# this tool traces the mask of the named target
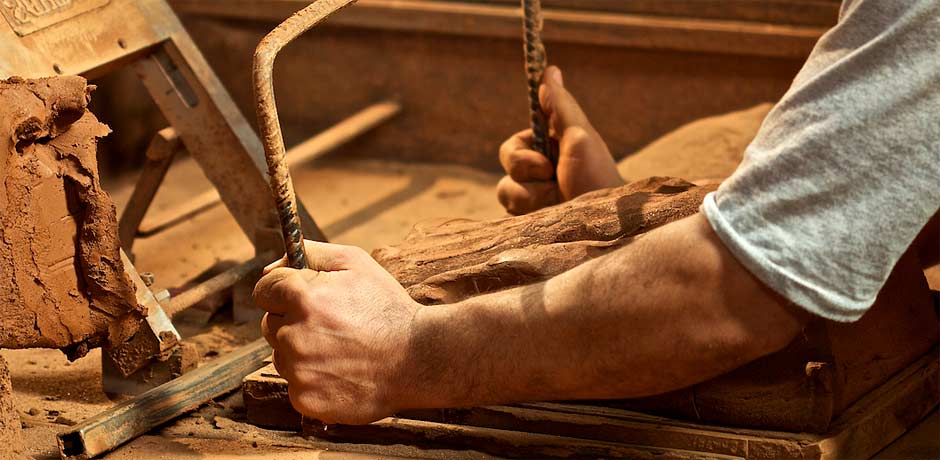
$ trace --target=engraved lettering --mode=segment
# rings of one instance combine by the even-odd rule
[[[70,18],[82,13],[107,4],[111,0],[0,0],[0,12],[15,31],[22,36],[49,26]]]

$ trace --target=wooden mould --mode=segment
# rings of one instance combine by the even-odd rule
[[[314,420],[304,419],[291,408],[287,398],[286,383],[270,365],[247,377],[243,388],[249,421],[258,425],[285,430],[301,430],[304,435],[335,442],[417,445],[426,448],[464,448],[513,458],[578,457],[613,457],[671,459],[821,460],[826,459],[862,459],[871,457],[917,423],[940,403],[940,364],[937,359],[938,348],[933,348],[849,407],[821,434],[802,433],[729,427],[656,416],[623,409],[552,403],[541,403],[461,409],[411,411],[364,426],[325,426]]]

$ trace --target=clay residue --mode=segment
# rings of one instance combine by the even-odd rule
[[[92,88],[82,77],[58,77],[38,80],[11,79],[0,82],[0,254],[0,348],[62,348],[71,358],[81,356],[91,347],[122,342],[134,333],[144,313],[136,301],[134,288],[124,271],[120,256],[114,205],[99,183],[96,158],[97,140],[110,132],[86,109]]]

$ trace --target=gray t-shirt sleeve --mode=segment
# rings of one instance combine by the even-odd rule
[[[856,321],[870,307],[894,266],[928,220],[940,207],[940,0],[857,0],[844,3],[839,24],[822,37],[788,92],[766,118],[737,171],[707,198],[701,207],[719,237],[740,262],[769,287],[810,312],[837,321]]]

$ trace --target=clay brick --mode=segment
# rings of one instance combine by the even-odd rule
[[[243,380],[243,398],[247,413],[248,421],[255,425],[271,428],[294,431],[299,431],[301,427],[301,416],[290,404],[287,387],[287,381],[280,376],[272,363],[248,376]]]

